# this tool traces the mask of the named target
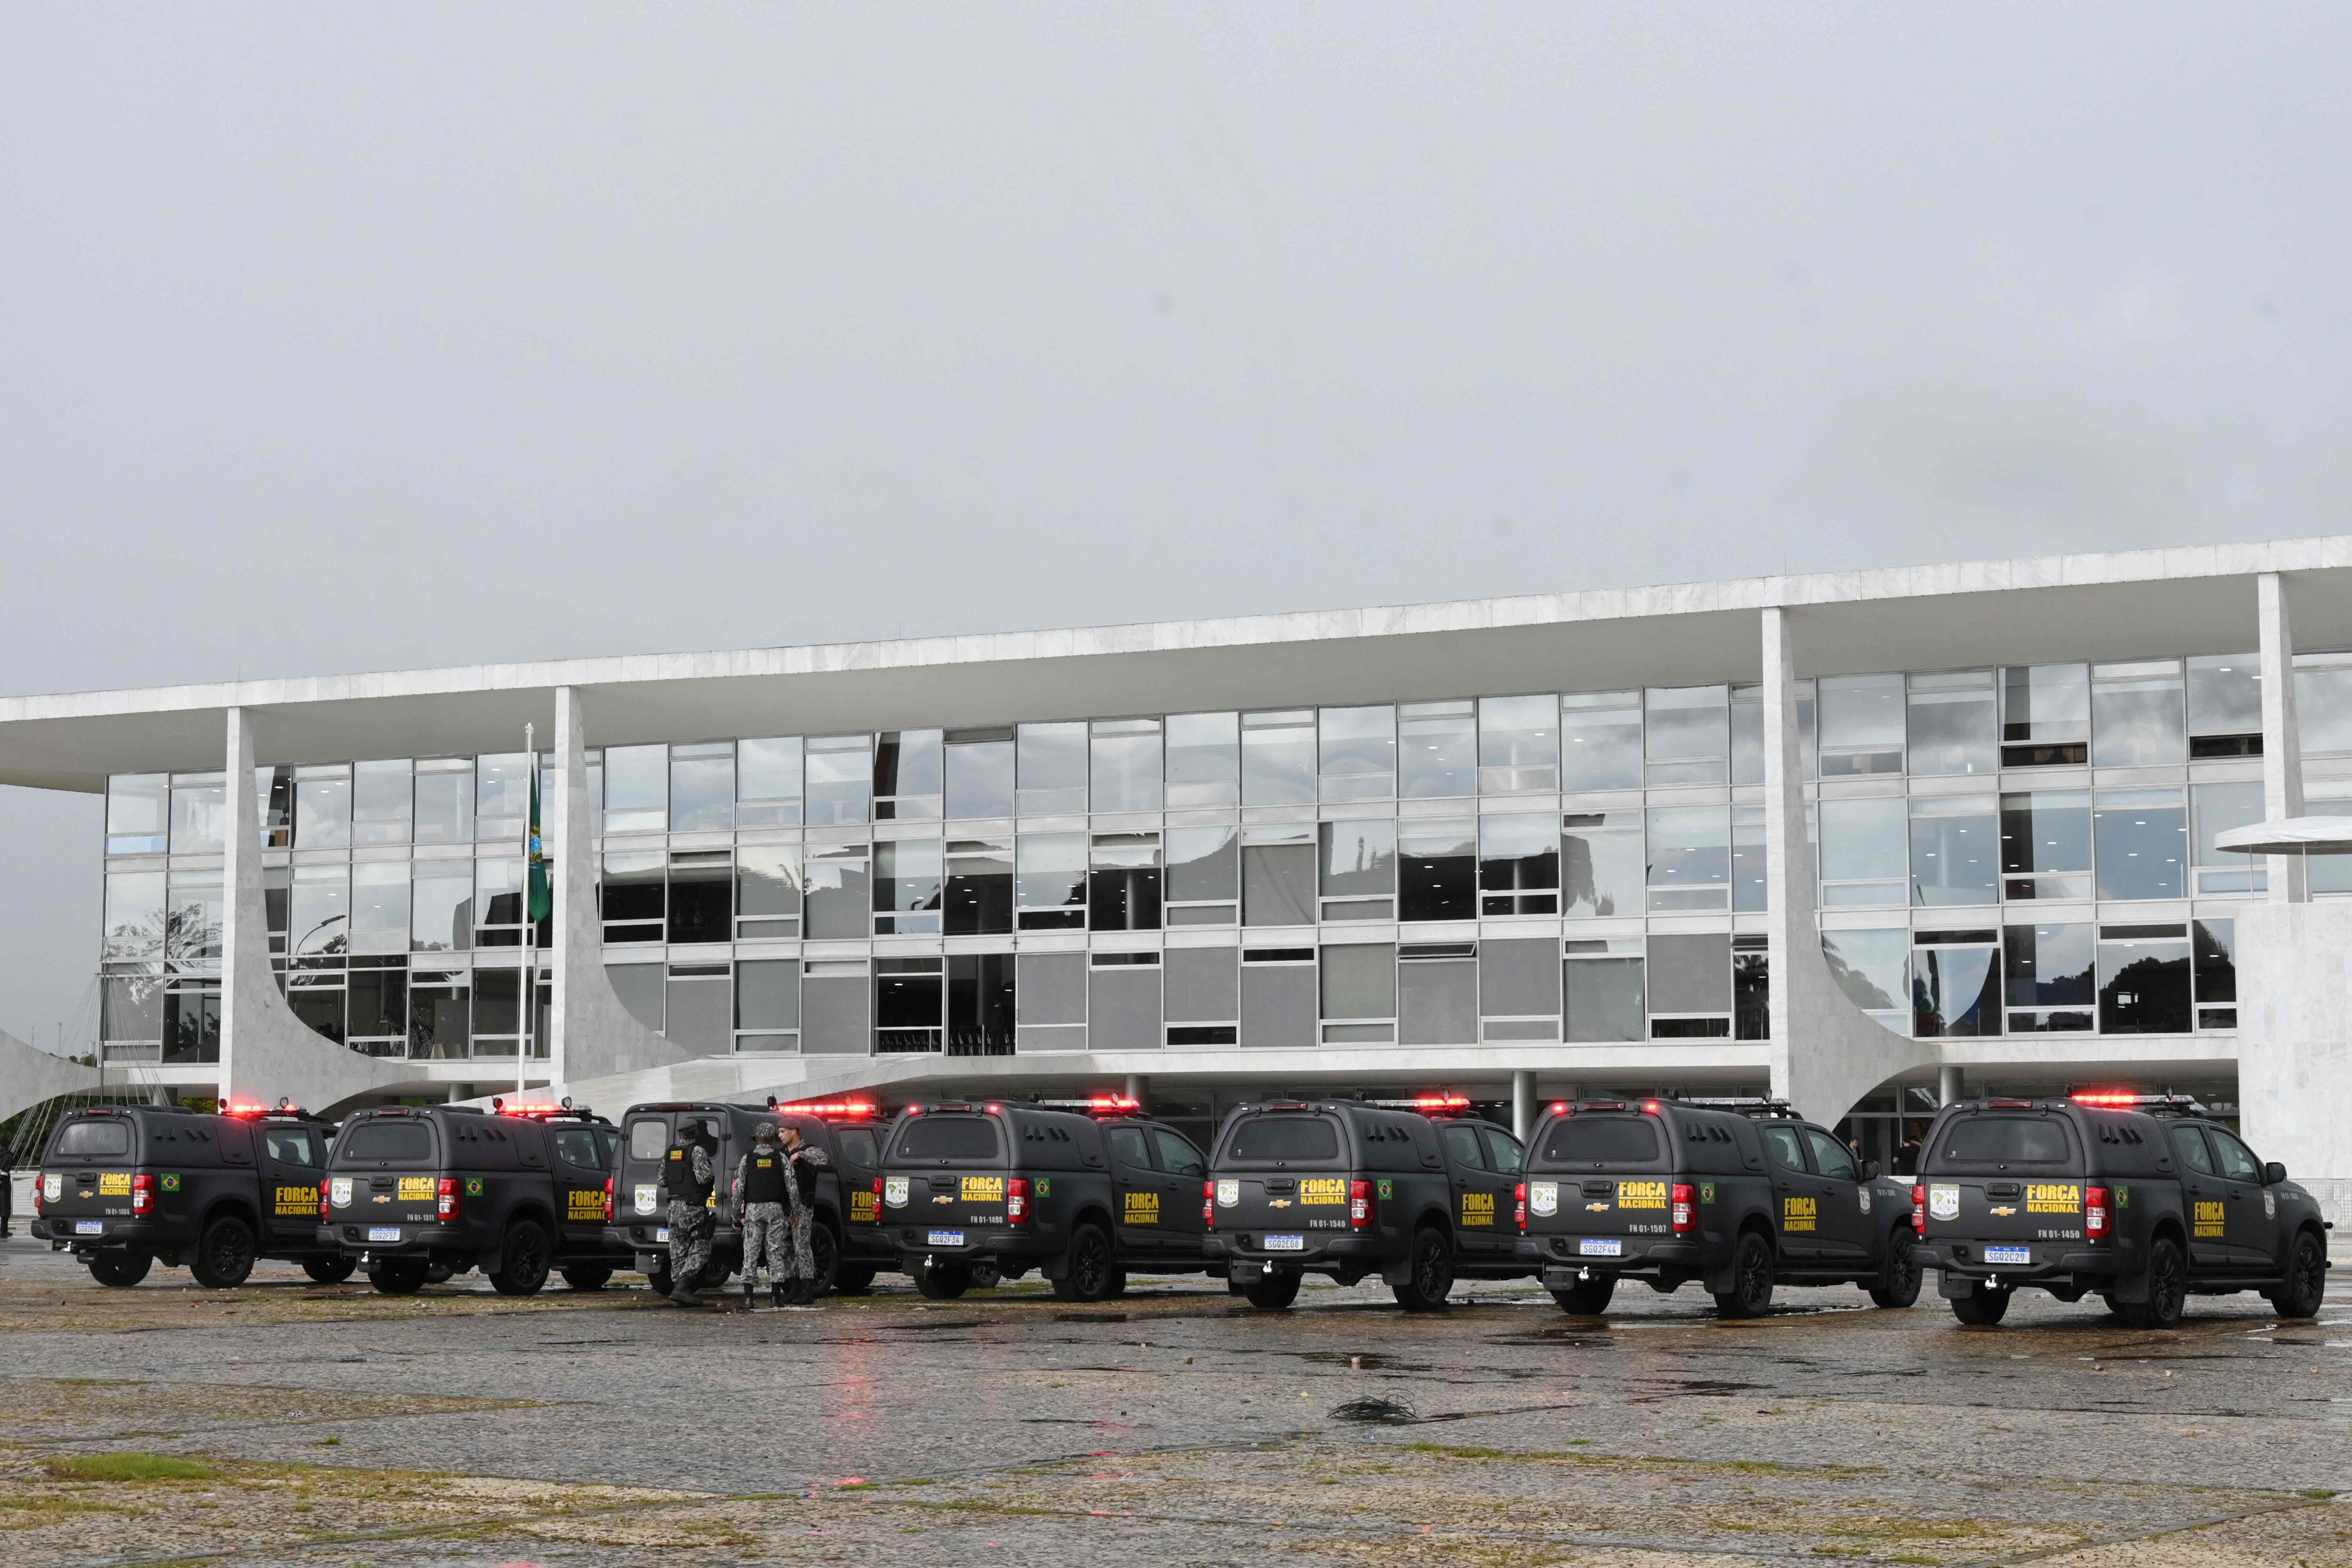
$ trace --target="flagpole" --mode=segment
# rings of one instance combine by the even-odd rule
[[[535,921],[532,916],[532,861],[534,847],[535,814],[532,809],[538,792],[539,766],[535,747],[535,726],[526,722],[526,815],[523,831],[523,885],[520,894],[524,920],[518,1052],[517,1103],[526,1103],[525,1087],[536,995],[536,980],[533,964]]]

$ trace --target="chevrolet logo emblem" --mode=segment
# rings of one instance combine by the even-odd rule
[[[2006,1217],[2013,1215],[2017,1211],[2014,1206],[2005,1205],[1992,1206],[1989,1212],[1995,1216]]]
[[[1606,1213],[1611,1205],[1605,1202],[1594,1202],[1585,1205],[1589,1213]]]
[[[936,1196],[931,1200],[937,1205],[946,1205],[951,1203],[953,1199],[951,1194],[941,1194]]]
[[[1283,1198],[1269,1199],[1268,1206],[1272,1208],[1284,1209],[1292,1206],[1291,1200]]]

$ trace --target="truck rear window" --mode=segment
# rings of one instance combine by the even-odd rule
[[[1328,1121],[1318,1117],[1258,1117],[1244,1121],[1235,1129],[1226,1150],[1226,1159],[1236,1161],[1298,1163],[1335,1161],[1339,1156],[1339,1131]]]
[[[646,1119],[631,1123],[628,1135],[629,1158],[635,1161],[660,1161],[665,1157],[669,1144],[670,1131],[666,1121]]]
[[[895,1158],[912,1161],[996,1162],[1000,1157],[1001,1144],[993,1120],[977,1117],[915,1117],[906,1126],[897,1142]]]
[[[433,1159],[434,1148],[431,1131],[422,1123],[410,1121],[369,1121],[349,1131],[337,1143],[338,1163],[373,1161],[425,1163]]]
[[[1544,1166],[1610,1163],[1647,1163],[1660,1159],[1662,1151],[1655,1126],[1648,1118],[1594,1118],[1579,1115],[1557,1121],[1546,1137],[1538,1158]]]
[[[128,1124],[117,1120],[79,1121],[67,1124],[58,1133],[52,1152],[52,1157],[120,1157],[131,1152],[131,1131]]]
[[[2071,1146],[2063,1124],[2044,1118],[1997,1117],[1969,1117],[1955,1121],[1945,1134],[1943,1154],[1946,1159],[1965,1163],[2066,1163],[2071,1157]]]

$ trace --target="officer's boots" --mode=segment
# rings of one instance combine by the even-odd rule
[[[743,1309],[748,1311],[753,1308],[756,1286],[755,1277],[756,1271],[747,1271],[743,1278],[742,1286]]]
[[[806,1277],[796,1276],[793,1281],[790,1304],[796,1306],[809,1306],[814,1304],[814,1280]]]
[[[770,1294],[772,1306],[780,1308],[792,1304],[788,1300],[786,1285],[781,1279],[772,1279]]]

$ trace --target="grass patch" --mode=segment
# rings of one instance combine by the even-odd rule
[[[59,1479],[119,1482],[214,1479],[221,1471],[214,1466],[174,1457],[131,1451],[120,1451],[74,1457],[49,1461],[46,1467],[49,1475]]]

